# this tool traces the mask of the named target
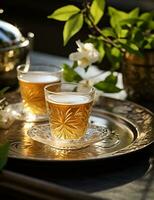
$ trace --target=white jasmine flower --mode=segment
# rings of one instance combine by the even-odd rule
[[[69,59],[75,61],[79,62],[78,63],[78,66],[85,68],[93,63],[94,63],[99,60],[99,52],[95,49],[93,44],[91,43],[82,43],[79,39],[77,42],[76,40],[77,47],[78,45],[77,52],[72,53],[69,55]]]

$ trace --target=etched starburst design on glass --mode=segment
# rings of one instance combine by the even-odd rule
[[[85,133],[87,129],[88,119],[90,113],[91,103],[91,102],[86,103],[82,104],[74,105],[63,105],[51,103],[48,102],[48,107],[50,110],[50,121],[51,131],[54,136],[61,139],[78,139],[82,137]]]
[[[33,113],[37,114],[41,114],[46,112],[46,109],[44,95],[44,88],[46,84],[42,83],[41,84],[37,83],[28,83],[20,81],[21,93],[24,100],[24,104],[27,109],[28,110]]]

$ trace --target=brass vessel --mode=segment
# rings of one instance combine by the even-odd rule
[[[145,52],[144,51],[144,56],[139,56],[132,54],[126,53],[122,68],[123,81],[124,87],[127,93],[128,97],[128,99],[133,100],[138,102],[143,100],[154,101],[154,51],[150,50]]]
[[[31,40],[34,34],[30,33],[26,39],[21,33],[18,28],[7,22],[0,20],[0,88],[2,88],[8,86],[12,88],[17,86],[16,67],[21,64],[23,64],[27,62],[29,62],[29,55],[31,44]]]

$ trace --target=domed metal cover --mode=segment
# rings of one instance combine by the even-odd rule
[[[11,24],[0,20],[0,88],[2,88],[8,86],[12,88],[17,87],[18,83],[17,79],[16,68],[19,65],[24,64],[28,61],[32,38],[33,37],[30,36],[34,34],[29,34],[27,38],[23,37],[21,33],[18,28]]]
[[[7,22],[0,20],[0,49],[7,48],[18,45],[25,40],[18,28],[11,24]]]

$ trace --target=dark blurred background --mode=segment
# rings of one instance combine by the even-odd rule
[[[63,45],[62,32],[64,23],[54,20],[49,19],[46,17],[56,9],[65,5],[72,4],[76,5],[80,7],[82,6],[82,0],[0,0],[0,6],[4,11],[4,13],[0,15],[0,18],[17,26],[26,37],[28,32],[32,32],[35,34],[34,45],[34,50],[46,53],[51,54],[67,57],[72,50],[76,48],[75,40],[80,39],[81,41],[85,39],[88,31],[85,26],[80,32],[80,33],[73,37],[65,48]],[[124,11],[128,11],[138,6],[141,10],[141,12],[144,11],[154,10],[154,0],[107,0],[107,4],[115,7]],[[105,16],[104,21],[104,26],[108,24],[107,16]]]

